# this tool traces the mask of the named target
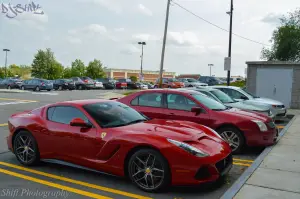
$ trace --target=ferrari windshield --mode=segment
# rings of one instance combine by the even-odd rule
[[[223,92],[219,90],[213,90],[211,91],[210,91],[213,95],[219,99],[222,103],[233,103],[237,101],[234,100],[229,96]]]
[[[104,102],[100,103],[90,104],[83,106],[83,107],[98,124],[103,128],[111,128],[116,127],[125,126],[136,123],[142,122],[147,120],[144,116],[135,110],[124,104],[114,101],[110,101],[112,102]]]
[[[192,94],[193,97],[199,102],[208,108],[212,110],[219,111],[225,110],[228,109],[226,106],[215,100],[202,94]]]

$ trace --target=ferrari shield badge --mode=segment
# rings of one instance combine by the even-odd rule
[[[102,140],[106,135],[107,133],[106,132],[102,132],[101,135]]]

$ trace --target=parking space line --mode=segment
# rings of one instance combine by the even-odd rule
[[[37,102],[39,101],[29,100],[19,99],[5,98],[0,98],[0,100],[6,101],[5,100],[11,101],[15,101],[28,102]]]
[[[250,167],[251,165],[252,164],[247,164],[234,162],[233,164],[236,165],[241,166],[245,166]]]
[[[51,187],[75,193],[81,195],[86,196],[91,198],[102,199],[112,199],[112,198],[104,196],[103,196],[93,193],[78,189],[77,189],[59,184],[47,181],[29,176],[28,176],[14,172],[3,169],[0,168],[0,173],[3,173],[12,176],[24,179],[30,181],[45,185]]]
[[[247,160],[243,159],[233,158],[234,161],[243,162],[253,163],[255,161],[251,160]]]
[[[277,125],[277,128],[281,129],[285,128],[285,126],[279,125]]]
[[[88,183],[86,182],[75,180],[68,178],[40,171],[35,170],[20,166],[4,162],[0,162],[0,165],[2,165],[13,168],[36,174],[39,175],[51,178],[56,179],[67,182],[83,186],[99,190],[116,194],[121,195],[132,198],[141,199],[153,199],[148,197],[147,197],[131,193],[114,189],[97,185]]]
[[[0,127],[8,126],[8,124],[6,123],[2,124],[0,124]]]

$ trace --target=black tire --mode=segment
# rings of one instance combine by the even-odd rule
[[[220,134],[223,139],[229,143],[232,149],[232,153],[234,154],[238,154],[242,152],[245,146],[245,139],[241,131],[234,127],[224,127],[219,129],[216,131]],[[225,137],[229,137],[230,134],[234,134],[235,136],[229,140]],[[238,143],[238,146],[236,147],[232,144],[234,143]],[[227,136],[226,135],[227,133]]]
[[[40,90],[39,86],[38,85],[35,89],[36,92],[39,92]]]
[[[168,86],[168,88],[173,88],[170,86]]]
[[[188,87],[193,87],[193,85],[189,85]]]
[[[142,190],[148,192],[157,192],[162,191],[169,186],[171,179],[171,174],[169,166],[167,161],[158,151],[151,149],[140,149],[131,156],[128,162],[127,171],[129,177],[133,184]],[[158,183],[154,186],[150,186],[149,182],[153,184]],[[144,169],[145,171],[140,172],[140,168]],[[144,162],[144,164],[137,159],[138,158]],[[147,183],[148,187],[145,185],[147,178]],[[155,163],[153,164],[153,159]]]
[[[40,161],[40,155],[37,142],[30,132],[26,131],[20,131],[15,137],[13,141],[13,150],[18,161],[22,164],[28,166],[32,166],[37,165]],[[23,145],[28,147],[21,147]],[[22,154],[22,149],[23,151],[23,155]],[[27,155],[26,157],[26,153],[27,151]],[[27,160],[25,159],[27,156]],[[29,140],[25,139],[28,138]],[[23,159],[22,160],[22,155],[23,157]],[[23,140],[24,142],[21,141]]]
[[[51,89],[47,89],[47,91],[51,91]]]

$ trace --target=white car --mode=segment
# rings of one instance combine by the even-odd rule
[[[103,89],[104,88],[103,83],[96,80],[94,80],[94,88],[97,89]]]
[[[185,84],[185,87],[204,87],[208,86],[208,84],[200,82],[195,79],[191,78],[180,78],[179,80]]]
[[[230,86],[212,86],[212,88],[218,89],[222,91],[237,101],[243,101],[243,103],[251,105],[265,105],[269,107],[274,115],[275,115],[275,119],[280,119],[286,116],[287,110],[284,104],[283,103],[272,99],[266,98],[262,98],[254,95],[238,87]]]

